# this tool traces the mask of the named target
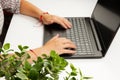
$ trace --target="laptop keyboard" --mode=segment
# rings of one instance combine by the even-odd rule
[[[66,30],[66,34],[65,32],[67,38],[73,41],[77,46],[77,53],[74,55],[88,54],[93,54],[93,52],[92,43],[91,43],[89,35],[85,21],[85,19],[81,18],[67,18],[72,24],[73,28],[72,26],[72,29]]]

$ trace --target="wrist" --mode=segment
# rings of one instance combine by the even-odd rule
[[[40,22],[44,23],[43,22],[43,16],[47,14],[48,15],[50,13],[46,12],[43,12],[39,17]]]
[[[43,57],[42,54],[50,55],[49,54],[49,49],[48,51],[46,47],[40,47],[32,50],[31,48],[28,52],[30,56],[31,57],[29,61],[32,62],[33,60],[37,60],[37,57]]]
[[[37,60],[37,56],[35,52],[35,51],[30,49],[28,52],[30,56],[30,59],[28,61],[31,63],[33,63],[33,60]]]
[[[33,50],[31,48],[30,51],[34,56],[38,57],[37,53]]]

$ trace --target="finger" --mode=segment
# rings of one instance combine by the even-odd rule
[[[73,42],[71,40],[61,37],[57,39],[59,40],[58,41],[64,44],[68,43],[73,44]]]
[[[71,28],[72,26],[71,21],[70,23],[67,19],[63,18],[63,21],[67,28]]]
[[[68,29],[69,28],[70,30],[71,27],[68,23],[64,22],[63,22],[66,28],[64,29]],[[63,27],[64,27],[64,26],[63,25]]]
[[[53,22],[58,24],[62,26],[63,28],[67,29],[67,26],[66,25],[60,17],[56,16],[54,16],[54,21]]]
[[[64,44],[64,48],[71,48],[76,49],[77,48],[75,44]]]
[[[59,38],[59,34],[55,35],[52,39],[49,40],[53,40]]]
[[[63,40],[62,40],[64,44],[75,44],[69,39],[64,38],[66,39],[64,39],[63,37]]]
[[[64,49],[61,54],[65,54],[63,53],[68,54],[75,54],[77,52],[74,50]]]
[[[65,25],[68,25],[63,22],[64,21],[58,20],[56,23],[60,24],[63,28],[67,29],[69,28]]]

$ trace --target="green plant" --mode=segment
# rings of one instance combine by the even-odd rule
[[[0,52],[2,53],[0,56],[0,77],[6,76],[5,77],[5,79],[8,80],[59,80],[59,76],[60,76],[59,74],[63,71],[64,71],[68,74],[62,79],[67,80],[82,80],[91,79],[91,77],[87,77],[83,76],[81,71],[80,69],[78,70],[73,66],[75,65],[70,64],[70,66],[71,72],[69,72],[65,70],[66,66],[68,66],[69,63],[63,58],[58,55],[55,51],[51,51],[50,56],[48,56],[44,54],[43,53],[44,58],[38,57],[36,61],[33,61],[33,64],[30,64],[28,61],[28,60],[30,57],[26,50],[28,49],[28,46],[26,46],[18,45],[19,51],[20,49],[19,53],[17,50],[17,52],[11,49],[10,50],[10,45],[11,44],[7,43],[2,47],[4,48],[0,48]],[[10,52],[15,53],[15,55],[11,55],[11,57],[8,53]],[[80,78],[78,79],[75,77],[77,76],[80,75]]]

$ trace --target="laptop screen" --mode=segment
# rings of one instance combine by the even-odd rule
[[[100,41],[103,48],[103,53],[107,53],[106,52],[110,45],[118,29],[120,25],[120,14],[116,12],[118,11],[120,11],[115,8],[116,7],[112,8],[108,7],[107,5],[105,6],[101,4],[97,4],[94,10],[92,17],[95,22],[95,25],[98,27],[96,27]]]

